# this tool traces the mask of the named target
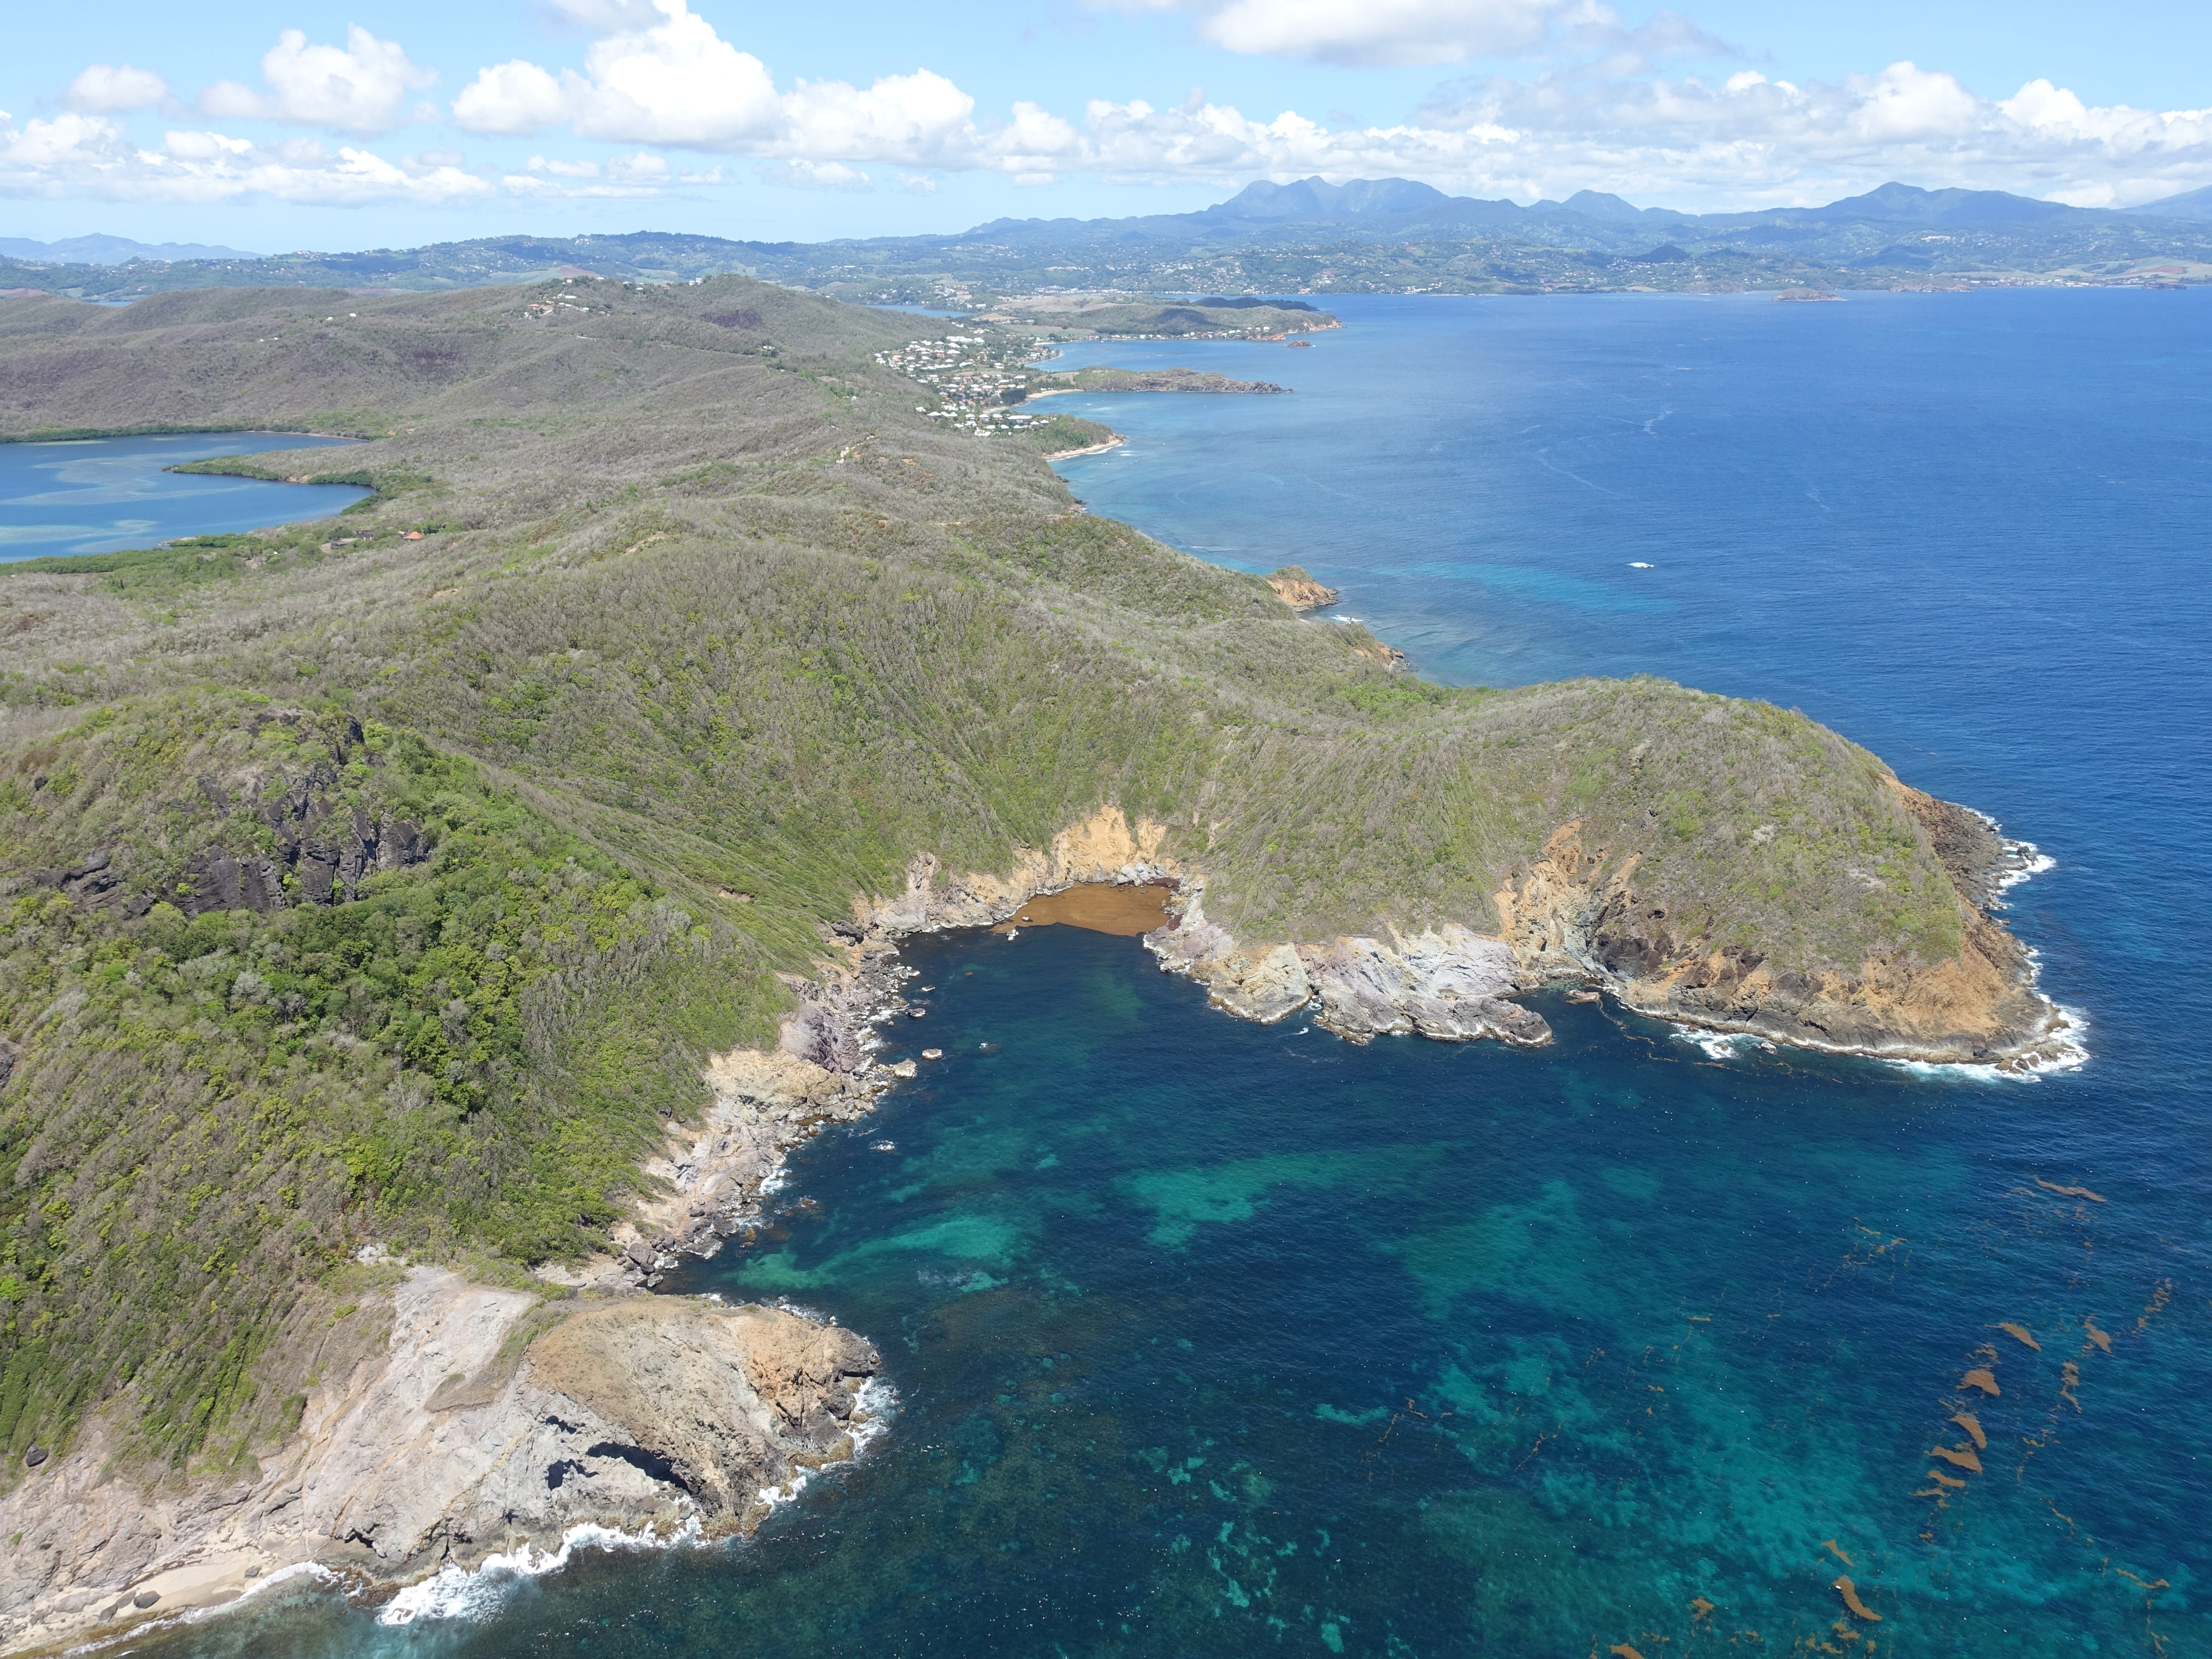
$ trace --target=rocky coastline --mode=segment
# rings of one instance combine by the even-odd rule
[[[442,1269],[410,1268],[395,1289],[390,1345],[306,1402],[299,1432],[252,1478],[153,1494],[106,1476],[97,1434],[0,1502],[0,1523],[26,1538],[1,1573],[0,1642],[9,1649],[101,1639],[182,1607],[235,1598],[259,1576],[312,1562],[374,1594],[533,1549],[550,1553],[578,1527],[658,1540],[744,1532],[813,1469],[852,1455],[871,1429],[864,1390],[881,1360],[860,1336],[789,1310],[647,1295],[684,1256],[707,1257],[766,1220],[788,1154],[817,1132],[863,1116],[914,1065],[882,1063],[880,1026],[907,1012],[899,941],[919,933],[1014,924],[1030,900],[1089,883],[1161,888],[1166,922],[1141,937],[1163,970],[1190,976],[1224,1012],[1266,1024],[1299,1015],[1354,1043],[1388,1035],[1540,1046],[1553,1032],[1516,995],[1561,983],[1681,1026],[1892,1060],[2024,1071],[2078,1059],[2067,1016],[2034,990],[2034,958],[1994,920],[2006,888],[2048,863],[1978,813],[1899,787],[1959,889],[1966,943],[1958,959],[1929,966],[1870,962],[1856,975],[1779,973],[1757,951],[1710,953],[1668,933],[1664,910],[1638,900],[1633,859],[1616,864],[1570,822],[1497,893],[1498,934],[1451,924],[1310,942],[1241,940],[1206,914],[1205,873],[1167,852],[1167,826],[1109,807],[1015,857],[1005,873],[951,872],[918,857],[899,893],[863,900],[826,931],[815,976],[799,981],[776,1048],[717,1055],[706,1068],[711,1103],[645,1165],[657,1191],[613,1231],[614,1253],[574,1269],[544,1268],[560,1300],[472,1285]]]
[[[1334,605],[1340,602],[1340,592],[1319,582],[1300,566],[1284,565],[1264,579],[1280,600],[1294,611],[1303,612]]]
[[[234,1475],[145,1486],[110,1474],[108,1447],[96,1431],[0,1500],[0,1522],[17,1540],[0,1565],[0,1644],[10,1651],[98,1644],[179,1614],[232,1601],[277,1577],[309,1570],[384,1603],[391,1623],[410,1617],[405,1586],[458,1578],[495,1556],[526,1564],[580,1536],[661,1543],[745,1534],[818,1468],[850,1458],[878,1427],[867,1385],[881,1366],[875,1348],[850,1331],[781,1307],[722,1306],[706,1299],[574,1293],[550,1304],[523,1291],[477,1285],[443,1268],[410,1267],[393,1287],[388,1346],[333,1376],[304,1400],[297,1432]]]

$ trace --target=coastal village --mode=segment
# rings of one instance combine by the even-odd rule
[[[978,436],[1024,430],[1049,418],[1018,407],[1030,398],[1078,389],[1214,391],[1279,392],[1286,389],[1265,381],[1243,382],[1179,370],[1122,377],[1148,383],[1095,387],[1037,366],[1060,356],[1052,341],[1112,338],[1118,341],[1222,339],[1311,346],[1308,339],[1291,337],[1290,329],[1335,328],[1336,319],[1307,304],[1294,307],[1304,314],[1285,320],[1282,306],[1245,300],[1147,306],[1124,303],[1119,296],[1085,295],[1066,304],[1080,334],[1043,316],[994,316],[984,328],[975,326],[873,354],[875,362],[928,390],[934,401],[915,404],[916,412]],[[1241,314],[1253,317],[1248,326],[1231,320]]]
[[[916,411],[984,437],[994,431],[1022,430],[1045,418],[1016,408],[1040,387],[1030,365],[1058,354],[1034,341],[981,334],[951,333],[939,338],[913,342],[900,349],[875,353],[875,361],[934,392],[937,404],[915,404]]]

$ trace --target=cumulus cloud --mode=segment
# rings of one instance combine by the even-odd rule
[[[562,123],[580,137],[791,159],[932,164],[967,149],[973,131],[974,100],[946,78],[926,70],[883,77],[865,89],[838,81],[799,81],[781,91],[761,59],[731,45],[682,0],[614,4],[606,0],[563,0],[562,11],[581,21],[603,16],[617,26],[590,46],[583,71],[554,71],[521,59],[485,68],[453,100],[453,118],[467,131],[523,137]]]
[[[2093,109],[2045,81],[2000,102],[1979,97],[1949,75],[1905,62],[1837,84],[1791,84],[1747,68],[1717,80],[1656,73],[1657,64],[1741,55],[1670,11],[1632,29],[1593,0],[1122,0],[1138,9],[1192,9],[1202,31],[1237,49],[1358,61],[1417,62],[1574,45],[1577,59],[1523,79],[1496,76],[1443,88],[1408,122],[1383,127],[1322,123],[1292,110],[1261,118],[1195,94],[1177,106],[1094,100],[1077,120],[1024,100],[999,120],[979,118],[972,96],[927,68],[860,87],[832,80],[779,85],[763,60],[726,40],[684,0],[552,0],[562,15],[599,31],[579,71],[517,60],[483,69],[453,102],[455,121],[475,132],[520,135],[562,125],[582,138],[749,155],[773,164],[761,176],[805,188],[863,189],[872,164],[938,172],[988,170],[1030,186],[1081,172],[1122,182],[1243,181],[1255,176],[1413,176],[1451,191],[1526,198],[1591,187],[1676,202],[1797,202],[1826,199],[1893,179],[1998,188],[2069,200],[2136,203],[2212,179],[2212,139],[2202,112]]]
[[[386,132],[408,120],[435,117],[434,107],[408,107],[409,94],[428,89],[439,79],[434,70],[413,64],[398,42],[380,40],[356,24],[349,27],[347,46],[311,45],[301,29],[285,29],[261,63],[267,91],[259,93],[235,81],[217,82],[200,95],[202,112],[218,118],[266,119],[331,128],[368,136]]]
[[[1228,3],[1199,5],[1200,36],[1232,52],[1356,64],[1417,64],[1460,62],[1472,57],[1526,55],[1543,50],[1562,22],[1610,19],[1601,7],[1559,0],[1228,0]]]
[[[68,108],[82,112],[105,112],[135,111],[159,105],[168,96],[168,85],[161,75],[127,64],[91,64],[70,84],[62,100]]]
[[[1630,58],[1650,55],[1735,55],[1732,50],[1672,12],[1662,11],[1638,29],[1627,30],[1616,13],[1598,0],[1091,0],[1103,9],[1135,12],[1180,11],[1190,15],[1200,38],[1235,52],[1358,66],[1400,66],[1461,63],[1471,58],[1534,56],[1564,47],[1627,53]]]
[[[661,197],[672,185],[710,185],[723,183],[720,167],[703,173],[678,171],[665,155],[639,152],[600,161],[568,160],[533,155],[523,173],[506,176],[501,186],[517,196],[573,198],[640,199]]]
[[[167,132],[157,147],[137,143],[123,125],[109,117],[75,112],[17,124],[0,111],[0,194],[210,204],[261,197],[294,203],[351,206],[397,201],[437,206],[483,198],[494,192],[494,185],[445,160],[417,156],[392,161],[352,145],[329,150],[317,139],[301,137],[267,145],[210,130],[180,130]]]
[[[1747,70],[1716,86],[1696,77],[1608,82],[1554,76],[1526,82],[1498,78],[1450,90],[1419,112],[1420,131],[1481,137],[1462,151],[1467,185],[1492,182],[1554,195],[1586,186],[1676,200],[1801,203],[1824,200],[1889,179],[2010,190],[2033,197],[2130,205],[2212,181],[2212,111],[2149,112],[2087,108],[2073,94],[2041,80],[2001,102],[1976,95],[1950,75],[1903,61],[1837,84],[1774,81]]]
[[[1081,173],[1118,182],[1241,183],[1254,178],[1412,176],[1458,193],[1528,199],[1589,187],[1678,205],[1796,204],[1857,192],[1889,179],[2005,190],[2085,205],[2133,205],[2212,182],[2212,111],[2095,107],[2047,79],[1991,100],[1942,71],[1905,62],[1835,83],[1779,81],[1748,66],[1713,76],[1661,73],[1654,65],[1731,52],[1671,12],[1629,30],[1595,0],[1387,0],[1358,9],[1328,0],[1271,0],[1264,15],[1235,0],[1128,0],[1136,6],[1194,8],[1202,24],[1256,49],[1297,54],[1408,52],[1434,57],[1571,40],[1577,53],[1525,75],[1476,76],[1441,88],[1405,122],[1382,126],[1291,111],[1260,117],[1195,94],[1177,106],[1097,100],[1067,115],[1026,100],[991,118],[959,85],[925,67],[859,86],[836,80],[777,82],[762,59],[725,40],[684,0],[544,0],[559,17],[592,33],[579,69],[516,59],[482,68],[452,102],[453,121],[465,131],[514,137],[559,130],[584,141],[643,148],[611,161],[536,161],[495,180],[438,155],[391,161],[360,148],[310,155],[213,133],[172,134],[158,149],[135,149],[112,114],[161,95],[159,78],[129,66],[93,65],[72,86],[67,114],[16,126],[0,117],[0,191],[216,200],[258,192],[298,200],[467,200],[483,192],[641,195],[723,181],[720,173],[678,172],[651,153],[686,150],[753,158],[759,178],[794,188],[866,191],[884,167],[909,191],[933,189],[931,174],[984,170],[1031,187]],[[288,30],[264,61],[265,93],[224,82],[204,95],[204,108],[370,133],[394,125],[432,77],[398,46],[354,27],[343,51]]]
[[[839,163],[796,160],[762,164],[755,167],[755,173],[767,182],[793,188],[866,191],[874,189],[874,179],[866,172]]]

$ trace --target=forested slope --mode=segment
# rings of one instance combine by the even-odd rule
[[[2024,979],[2007,939],[1964,901],[1913,800],[1876,758],[1795,714],[1648,681],[1452,690],[1391,672],[1363,629],[1300,621],[1258,579],[1212,567],[1079,511],[1042,456],[1104,434],[1074,421],[981,441],[938,430],[872,355],[919,331],[915,320],[726,277],[690,287],[632,290],[605,281],[382,300],[272,289],[161,294],[122,311],[47,299],[0,302],[0,433],[279,427],[361,435],[357,449],[268,453],[242,464],[276,477],[353,478],[378,492],[339,520],[106,557],[0,567],[0,1443],[60,1442],[105,1401],[131,1455],[213,1468],[284,1431],[305,1378],[376,1336],[375,1270],[353,1260],[373,1240],[501,1274],[599,1244],[669,1118],[696,1109],[705,1054],[765,1042],[859,896],[897,891],[919,854],[950,870],[993,870],[1105,805],[1167,823],[1173,856],[1206,872],[1206,913],[1243,939],[1306,939],[1448,922],[1498,930],[1538,882],[1589,886],[1589,951],[1655,982],[1703,963],[1806,986],[1915,986],[1995,963],[2014,1002],[1980,1007],[1986,1048],[2026,1040]]]

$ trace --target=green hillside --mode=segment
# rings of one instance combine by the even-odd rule
[[[1950,878],[1879,761],[1797,714],[1648,680],[1448,689],[1389,671],[1364,629],[1299,620],[1265,586],[1080,512],[1042,455],[1103,433],[1072,420],[982,440],[939,430],[874,355],[926,331],[911,320],[732,277],[650,290],[592,281],[380,300],[268,289],[167,293],[118,311],[55,298],[0,302],[0,433],[285,427],[371,440],[240,464],[278,477],[345,477],[379,492],[338,520],[129,554],[0,566],[0,1444],[58,1443],[107,1402],[127,1454],[181,1467],[223,1464],[287,1428],[304,1381],[375,1334],[372,1240],[498,1275],[591,1249],[639,1181],[637,1158],[703,1099],[701,1055],[765,1042],[857,895],[896,891],[915,855],[989,870],[1108,803],[1172,825],[1169,851],[1208,872],[1207,913],[1245,939],[1309,939],[1437,921],[1496,926],[1495,896],[1570,819],[1687,949],[1753,951],[1803,975],[1956,955],[1962,915]]]

